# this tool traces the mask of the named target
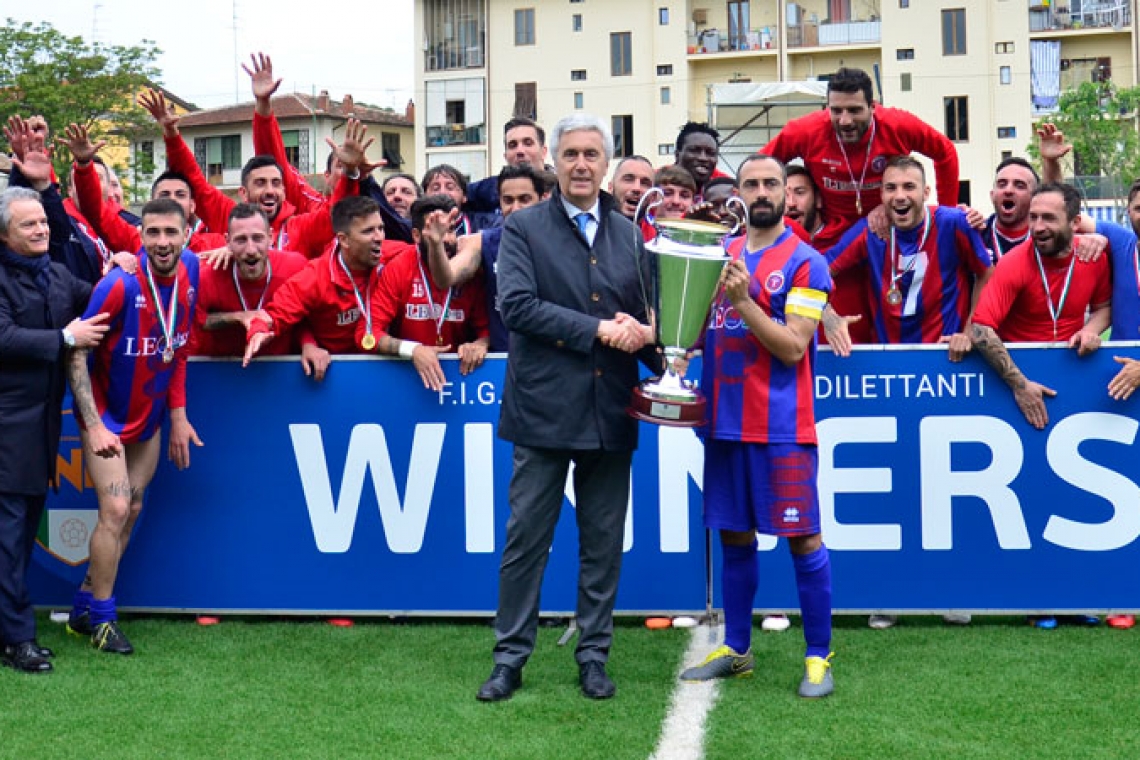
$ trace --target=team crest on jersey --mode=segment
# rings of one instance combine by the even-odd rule
[[[196,294],[196,289],[192,286],[190,286],[187,291],[187,299],[191,301],[195,300]]]
[[[769,293],[774,295],[782,291],[785,284],[785,277],[782,270],[775,270],[768,275],[764,283],[765,290]]]
[[[885,169],[888,160],[886,156],[875,156],[870,165],[871,171],[875,173],[882,173]]]

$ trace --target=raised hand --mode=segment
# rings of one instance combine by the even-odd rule
[[[355,169],[363,170],[367,162],[366,152],[373,142],[375,138],[368,138],[366,142],[367,129],[363,123],[354,118],[350,118],[346,121],[344,142],[338,145],[330,138],[326,137],[326,142],[333,151],[337,158],[350,172]]]
[[[256,101],[268,101],[277,90],[282,82],[281,78],[274,79],[273,65],[270,57],[263,53],[256,53],[250,55],[252,69],[244,64],[240,67],[249,75],[251,82],[251,89]]]
[[[108,143],[104,140],[92,144],[87,127],[72,122],[64,131],[64,136],[56,140],[67,146],[76,162],[84,164],[91,162],[98,151]]]
[[[1043,159],[1056,161],[1068,154],[1073,146],[1065,141],[1064,133],[1054,124],[1050,122],[1043,122],[1038,126],[1036,133],[1038,138],[1040,155]]]
[[[151,89],[147,89],[139,95],[138,100],[139,105],[149,112],[158,124],[163,127],[164,133],[171,136],[178,134],[178,124],[180,118],[166,101],[165,97],[161,91]]]

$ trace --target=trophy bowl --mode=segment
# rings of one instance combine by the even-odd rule
[[[657,338],[664,347],[666,370],[661,376],[645,380],[634,389],[627,413],[640,420],[668,426],[695,427],[704,423],[707,403],[704,396],[694,383],[681,377],[674,366],[700,338],[709,310],[717,291],[720,275],[729,260],[723,241],[737,230],[717,223],[685,219],[650,219],[658,235],[646,244],[646,250],[656,257],[656,302],[654,310]]]

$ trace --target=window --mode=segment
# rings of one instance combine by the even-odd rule
[[[140,160],[147,162],[146,166],[154,167],[154,140],[148,140],[137,143],[136,152]]]
[[[728,22],[728,34],[729,50],[745,50],[749,48],[748,41],[748,33],[750,29],[750,0],[728,0],[727,6]]]
[[[537,120],[537,90],[536,83],[532,82],[515,84],[515,100],[513,114],[514,117],[525,117],[533,120]]]
[[[281,135],[284,146],[287,161],[300,172],[307,173],[312,171],[310,161],[309,138],[311,133],[307,130],[282,130]]]
[[[633,115],[619,115],[612,117],[612,130],[614,141],[614,158],[634,155],[633,138]]]
[[[659,156],[670,156],[674,155],[675,143],[662,143],[658,145],[658,150],[657,152]]]
[[[943,55],[947,56],[954,55],[966,55],[965,9],[951,9],[941,11],[942,25]]]
[[[899,0],[899,8],[904,9],[910,8],[909,4],[909,0]]]
[[[464,100],[447,100],[445,104],[445,116],[447,125],[466,125],[465,112],[465,108],[466,104]]]
[[[663,105],[669,105],[671,102],[671,87],[665,86],[660,88],[660,103]]]
[[[611,76],[628,76],[632,75],[631,50],[631,33],[627,32],[611,33]]]
[[[398,133],[381,132],[381,150],[382,156],[387,163],[386,168],[393,170],[398,170],[404,161],[400,152],[400,137]]]
[[[912,89],[912,77],[911,73],[902,73],[900,76],[900,90],[904,92],[910,92]]]
[[[581,92],[574,92],[574,108],[577,110],[582,110],[584,107],[584,94]]]
[[[571,70],[571,81],[585,81],[587,78],[587,70]]]
[[[1014,51],[1014,42],[1010,41],[1002,42],[995,43],[995,54],[1012,54]]]
[[[583,28],[582,18],[582,14],[573,14],[572,19],[572,32],[581,32]]]
[[[515,46],[535,45],[535,38],[534,19],[535,11],[532,7],[525,9],[516,9],[514,13],[515,29]]]
[[[952,141],[961,142],[968,141],[969,137],[968,120],[968,100],[966,96],[944,97],[945,125],[944,134]]]
[[[1012,139],[1016,138],[1016,127],[997,127],[997,135],[998,139]]]
[[[669,25],[669,7],[660,7],[658,13],[659,25]]]
[[[1001,85],[1011,85],[1011,66],[1001,66],[999,70],[999,80]]]
[[[966,206],[972,206],[971,191],[970,180],[960,180],[959,185],[958,202]]]
[[[657,76],[672,76],[673,72],[673,66],[670,64],[659,65],[656,68]]]
[[[896,59],[901,61],[904,60],[914,60],[914,48],[911,48],[896,49]]]
[[[1001,153],[1001,160],[1005,160],[1013,156],[1013,152],[1009,150],[1002,150]]]
[[[228,170],[240,170],[242,165],[241,152],[241,135],[228,135],[195,139],[195,156],[207,179],[213,184],[222,184],[224,172]]]
[[[486,30],[485,23],[487,0],[423,0],[416,5],[423,7],[423,50],[425,71],[461,70],[467,68],[479,68],[484,67]]]

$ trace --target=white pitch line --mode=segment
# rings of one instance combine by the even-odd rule
[[[678,680],[657,746],[649,760],[698,760],[704,756],[704,737],[707,717],[715,704],[719,692],[720,680],[702,682],[685,682]],[[699,664],[723,638],[723,630],[719,627],[711,637],[709,627],[703,624],[692,629],[692,637],[682,663],[681,670]]]

